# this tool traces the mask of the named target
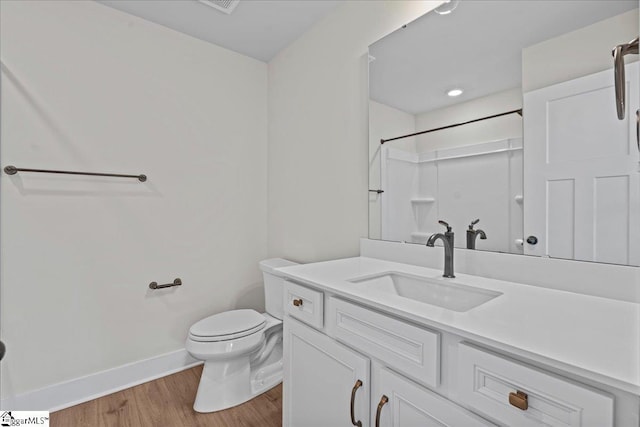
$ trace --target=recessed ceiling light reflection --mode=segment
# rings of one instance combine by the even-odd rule
[[[433,10],[440,15],[446,15],[451,13],[458,6],[459,0],[446,0],[443,4]]]
[[[461,89],[456,89],[458,88],[447,91],[447,95],[450,97],[456,97],[462,94],[463,92],[463,90]]]

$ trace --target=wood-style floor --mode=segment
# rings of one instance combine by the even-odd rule
[[[53,413],[50,417],[50,426],[55,427],[71,427],[80,426],[97,427],[176,426],[195,427],[199,426],[216,427],[280,427],[282,423],[282,384],[246,403],[239,406],[215,413],[203,414],[196,413],[192,407],[202,369],[202,365],[193,368],[109,395]]]

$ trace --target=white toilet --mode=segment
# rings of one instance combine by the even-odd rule
[[[234,310],[213,315],[197,322],[190,329],[186,344],[187,351],[195,358],[205,362],[193,409],[198,412],[213,412],[229,408],[245,402],[277,385],[282,382],[282,328],[283,306],[283,278],[277,275],[275,268],[297,264],[283,259],[276,258],[259,262],[260,267],[263,272],[266,313],[262,314],[250,309]]]

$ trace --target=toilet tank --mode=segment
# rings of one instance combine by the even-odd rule
[[[265,304],[266,312],[277,319],[283,319],[283,288],[284,278],[274,269],[282,267],[297,265],[297,263],[279,258],[274,258],[261,261],[259,264],[263,274],[265,298]]]

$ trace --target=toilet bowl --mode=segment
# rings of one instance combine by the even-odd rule
[[[225,409],[241,404],[270,389],[282,382],[282,304],[283,280],[274,269],[296,264],[283,259],[272,259],[259,262],[264,276],[266,314],[249,309],[232,310],[210,316],[195,323],[190,329],[185,348],[195,358],[205,362],[194,404],[194,410],[198,412],[212,412]]]

